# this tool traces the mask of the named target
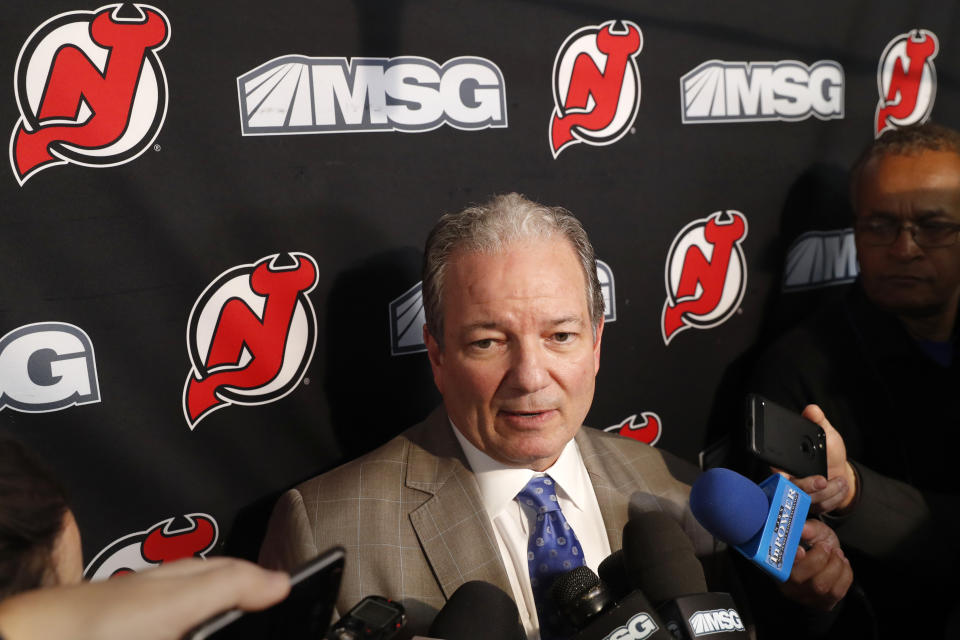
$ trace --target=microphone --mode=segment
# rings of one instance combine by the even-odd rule
[[[684,595],[707,592],[707,586],[702,566],[696,556],[692,542],[676,521],[662,511],[651,511],[637,514],[626,523],[623,532],[623,555],[626,571],[632,585],[645,593],[655,602],[659,603]]]
[[[519,620],[519,612],[513,599],[495,585],[479,580],[473,580],[465,583],[458,587],[438,613],[428,631],[428,637],[449,640],[485,640],[491,638],[507,640],[526,640],[526,634]]]
[[[598,572],[599,579],[607,585],[615,599],[619,599],[627,595],[627,594],[634,589],[627,575],[623,555],[624,555],[623,548],[614,552],[601,562],[598,568]]]
[[[674,519],[660,511],[641,513],[627,522],[623,534],[623,565],[632,585],[650,597],[670,633],[677,639],[688,640],[706,635],[722,640],[749,637],[731,596],[723,592],[708,592],[705,576],[691,541]]]
[[[587,566],[581,566],[559,576],[551,587],[550,596],[568,622],[576,629],[576,633],[571,636],[571,640],[605,640],[613,638],[655,640],[674,640],[644,594],[634,590],[624,598],[616,600],[607,585]]]
[[[811,504],[811,498],[790,481],[778,474],[774,474],[758,485],[740,474],[726,468],[712,468],[701,474],[693,485],[690,496],[690,507],[698,522],[717,538],[729,544],[756,565],[779,581],[785,582],[789,577],[800,540],[801,532]]]

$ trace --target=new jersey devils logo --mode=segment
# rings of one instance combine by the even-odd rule
[[[15,81],[16,99],[21,116],[12,133],[10,144],[10,158],[15,177],[21,185],[39,170],[69,162],[92,167],[114,166],[128,162],[143,153],[158,135],[166,114],[167,96],[166,78],[156,52],[165,46],[170,36],[169,22],[161,10],[145,5],[114,4],[92,11],[78,11],[61,14],[45,22],[33,32],[22,47],[16,64]],[[125,17],[129,12],[140,17]]]
[[[239,266],[225,272],[209,285],[194,305],[190,315],[187,338],[192,368],[184,387],[183,410],[190,430],[211,412],[230,404],[257,405],[272,402],[290,393],[301,381],[310,363],[316,342],[316,315],[307,294],[316,285],[318,270],[313,257],[302,253],[289,253],[294,265],[280,260],[280,253],[266,257],[253,264]]]
[[[642,47],[642,35],[637,25],[631,22],[611,20],[601,25],[584,27],[571,34],[562,45],[555,59],[553,73],[553,86],[555,109],[550,123],[549,138],[554,159],[568,145],[580,142],[598,146],[609,145],[622,138],[634,123],[640,100],[640,79],[636,59]]]
[[[656,444],[662,434],[662,423],[659,416],[653,412],[642,412],[640,415],[642,422],[636,424],[637,414],[633,414],[620,423],[613,425],[604,429],[607,432],[611,432],[652,445]]]
[[[936,36],[928,30],[919,29],[912,32],[901,34],[888,43],[880,59],[878,70],[878,88],[880,96],[876,111],[875,136],[879,136],[888,129],[926,122],[932,110],[936,93],[936,73],[933,61],[939,50],[939,44]]]
[[[204,557],[213,549],[218,537],[218,527],[216,521],[207,514],[195,513],[184,516],[187,526],[175,527],[173,517],[157,523],[145,530],[126,535],[109,544],[97,554],[84,571],[85,578],[92,581],[103,580],[116,576],[137,572],[179,559],[191,557]]]
[[[674,239],[666,261],[665,280],[667,296],[662,315],[662,335],[666,345],[678,332],[691,327],[704,329],[716,326],[726,321],[738,308],[746,287],[746,264],[741,245],[747,234],[747,220],[739,211],[716,211],[706,218],[689,223]]]

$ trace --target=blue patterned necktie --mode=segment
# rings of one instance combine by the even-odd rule
[[[539,621],[542,640],[567,637],[571,631],[560,619],[558,610],[549,598],[549,591],[555,578],[585,563],[582,546],[562,513],[557,499],[555,482],[548,476],[534,476],[516,497],[524,504],[535,510],[537,516],[528,541],[528,568]]]

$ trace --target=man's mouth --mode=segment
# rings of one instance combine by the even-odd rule
[[[519,411],[501,410],[501,414],[502,413],[509,416],[530,417],[541,415],[547,412],[549,410],[531,411]]]
[[[921,276],[907,275],[887,275],[882,278],[883,281],[896,284],[908,284],[925,282],[927,279]]]
[[[556,413],[556,409],[524,410],[511,410],[501,409],[499,412],[500,417],[513,423],[519,425],[524,424],[533,425],[543,423],[547,421]]]

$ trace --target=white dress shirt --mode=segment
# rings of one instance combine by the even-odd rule
[[[594,490],[574,439],[569,441],[554,464],[544,472],[509,467],[493,459],[469,442],[451,422],[451,426],[478,481],[483,503],[491,523],[519,613],[529,640],[539,640],[539,625],[530,582],[527,555],[529,533],[534,524],[536,512],[515,498],[533,476],[549,474],[556,484],[559,506],[580,542],[587,566],[597,573],[599,565],[611,552],[608,538]]]

